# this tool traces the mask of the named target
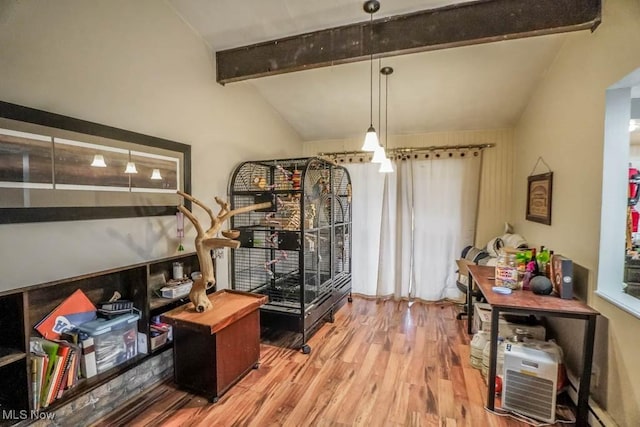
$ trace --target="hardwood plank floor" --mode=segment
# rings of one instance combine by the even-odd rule
[[[455,320],[458,308],[450,303],[414,303],[370,300],[354,297],[353,303],[344,305],[335,316],[335,322],[324,324],[307,343],[313,348],[309,356],[281,344],[291,345],[291,336],[277,336],[261,342],[260,368],[252,371],[214,404],[209,404],[206,399],[178,389],[169,381],[150,390],[95,426],[317,426],[468,426],[523,427],[529,425],[511,418],[491,414],[484,409],[486,387],[479,371],[469,364],[469,337],[466,333],[466,321]]]

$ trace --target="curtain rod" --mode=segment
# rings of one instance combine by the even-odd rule
[[[461,145],[446,145],[422,147],[409,147],[391,148],[387,150],[388,153],[393,154],[398,154],[418,152],[431,151],[461,150],[468,149],[480,149],[491,148],[496,145],[491,143],[487,143],[485,144]],[[319,156],[328,156],[326,157],[337,156],[362,155],[370,155],[373,153],[360,151],[344,151],[342,152],[323,152],[316,154]]]

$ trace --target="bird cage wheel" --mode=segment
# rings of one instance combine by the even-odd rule
[[[305,344],[303,346],[302,344],[301,350],[303,354],[310,354],[311,352],[311,347],[309,345]]]
[[[211,397],[209,400],[209,402],[213,404],[218,402],[219,401],[219,397],[215,396],[217,397]]]

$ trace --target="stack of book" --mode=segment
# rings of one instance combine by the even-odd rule
[[[54,401],[62,397],[65,391],[76,386],[80,378],[91,376],[91,367],[87,367],[87,358],[83,356],[83,347],[88,347],[86,342],[81,345],[69,341],[59,340],[55,341],[33,337],[31,341],[31,375],[33,403],[33,409],[38,410],[46,408]],[[95,358],[93,364],[93,375],[95,375]]]
[[[30,370],[33,401],[31,406],[35,411],[46,408],[54,401],[62,396],[66,390],[70,389],[76,385],[81,377],[88,378],[96,374],[95,354],[93,348],[92,338],[81,340],[78,334],[78,326],[96,318],[96,308],[82,291],[78,289],[67,298],[48,315],[34,327],[43,337],[31,337],[30,342]]]

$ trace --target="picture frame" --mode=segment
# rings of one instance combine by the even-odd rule
[[[553,172],[541,174],[528,176],[527,195],[526,219],[530,221],[551,225],[552,194]]]
[[[191,146],[181,143],[110,126],[6,102],[0,100],[0,224],[80,220],[175,215],[178,205],[183,204],[190,209],[190,203],[179,196],[177,190],[191,193]]]

